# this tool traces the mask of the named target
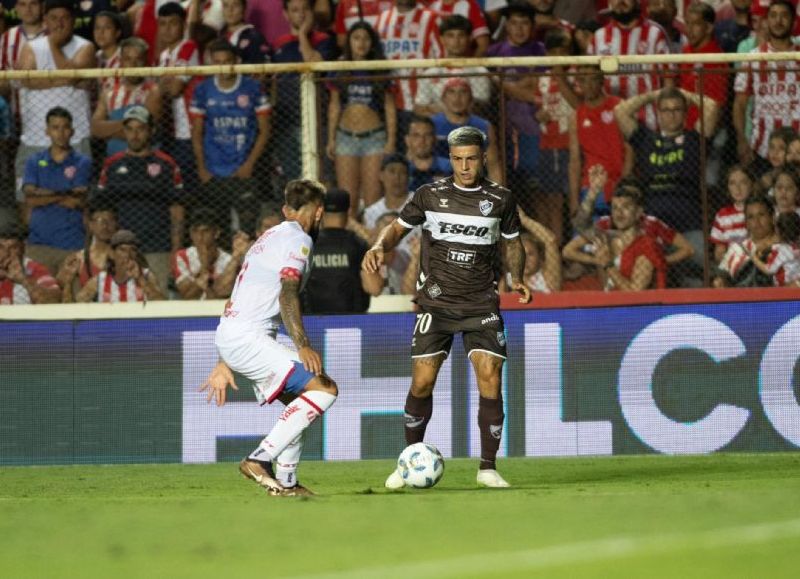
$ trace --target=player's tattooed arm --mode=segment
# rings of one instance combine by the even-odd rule
[[[284,277],[282,280],[282,285],[279,297],[279,304],[282,319],[287,332],[298,349],[311,345],[307,337],[303,326],[299,295],[300,289],[300,280],[293,277]]]
[[[282,319],[287,332],[297,348],[298,356],[306,370],[318,375],[323,372],[321,356],[312,348],[303,326],[299,295],[301,278],[300,272],[291,268],[286,268],[281,273],[281,290],[279,296],[279,303]]]
[[[524,268],[526,256],[524,247],[519,236],[511,239],[503,239],[501,245],[503,253],[503,260],[507,270],[511,276],[511,290],[521,293],[520,303],[528,303],[530,300],[530,289],[523,283]]]

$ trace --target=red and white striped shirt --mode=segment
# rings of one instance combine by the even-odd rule
[[[394,60],[426,59],[440,58],[444,53],[438,31],[436,14],[427,8],[415,8],[410,11],[401,13],[393,7],[379,15],[376,29],[382,42],[386,58]],[[398,90],[395,91],[397,106],[400,110],[412,111],[417,90],[416,73],[414,69],[398,69],[395,74],[410,77],[398,80]]]
[[[98,68],[113,70],[120,68],[120,49],[118,48],[111,57],[107,59],[105,57],[102,50],[96,50],[96,57]],[[113,87],[117,79],[110,76],[108,77],[98,79],[101,90]]]
[[[178,251],[173,255],[172,266],[172,271],[174,279],[178,283],[186,279],[194,277],[200,273],[201,265],[199,254],[197,247],[193,246]],[[222,274],[232,258],[230,254],[222,250],[218,250],[218,254],[210,274],[211,280]]]
[[[676,235],[676,230],[657,217],[650,215],[642,215],[639,226],[643,233],[657,242],[660,246],[665,247],[671,246]],[[602,231],[608,231],[613,229],[612,221],[610,216],[601,216],[595,223],[595,227]]]
[[[735,77],[734,89],[737,94],[746,94],[752,96],[752,130],[750,138],[751,147],[762,159],[767,157],[769,135],[776,129],[783,126],[789,126],[795,131],[800,130],[800,77],[796,71],[798,60],[775,62],[753,62],[742,66],[742,70]],[[777,53],[768,43],[763,43],[751,51],[751,53]]]
[[[552,76],[542,75],[537,78],[534,90],[534,96],[537,106],[548,113],[549,121],[545,123],[540,123],[540,149],[569,149],[569,121],[575,114],[574,110],[562,95],[558,83]]]
[[[375,28],[378,18],[380,14],[389,10],[392,8],[392,0],[340,0],[336,9],[334,28],[336,35],[345,35],[353,24],[363,20]]]
[[[475,0],[455,0],[449,3],[444,0],[435,0],[426,5],[428,8],[436,13],[442,19],[451,15],[460,15],[468,19],[472,25],[473,30],[472,35],[472,39],[491,34],[486,19],[480,6]]]
[[[0,69],[5,70],[15,70],[21,50],[27,43],[31,41],[46,35],[46,31],[43,27],[38,34],[28,37],[25,32],[21,24],[7,30],[0,38]],[[14,90],[11,101],[12,111],[16,113],[19,109],[18,91]]]
[[[142,289],[136,283],[135,279],[131,278],[120,284],[115,281],[113,275],[106,271],[101,271],[97,277],[97,302],[104,303],[139,302],[144,301],[144,294]],[[144,274],[147,275],[147,269]]]
[[[44,28],[38,33],[30,37],[26,35],[22,25],[18,25],[11,28],[4,33],[0,39],[0,63],[2,66],[2,70],[11,70],[15,69],[22,48],[29,42],[48,34]]]
[[[121,79],[113,79],[117,82],[110,86],[105,94],[105,104],[110,117],[112,111],[129,107],[135,105],[140,105],[144,106],[148,96],[158,85],[152,80],[146,80],[138,85],[132,86],[123,83]]]
[[[176,139],[187,140],[191,138],[191,126],[189,114],[189,105],[194,85],[198,81],[197,77],[181,76],[181,80],[186,83],[182,94],[172,100],[172,106],[174,125],[174,135]],[[172,49],[168,48],[161,52],[158,67],[195,66],[201,64],[198,46],[193,40],[183,40]]]
[[[0,305],[10,305],[15,304],[19,305],[32,304],[31,297],[24,285],[16,283],[6,277],[5,279],[0,280]],[[22,259],[25,277],[33,277],[37,285],[46,289],[51,289],[58,288],[58,284],[45,266],[26,257]]]
[[[731,204],[723,207],[716,213],[712,226],[709,238],[710,243],[727,246],[732,243],[743,241],[747,236],[746,221],[743,209],[738,209],[735,205]]]
[[[782,243],[774,244],[766,262],[769,273],[773,276],[775,286],[783,286],[791,284],[800,279],[800,250],[795,244]]]
[[[643,19],[633,28],[623,28],[613,21],[596,31],[588,50],[589,54],[604,55],[634,55],[669,54],[669,48],[663,28],[651,20]],[[606,86],[610,93],[625,99],[658,89],[660,85],[658,74],[665,68],[658,65],[644,64],[640,65],[621,66],[618,74],[606,75]],[[657,123],[654,104],[642,108],[642,119],[650,129],[657,130]]]

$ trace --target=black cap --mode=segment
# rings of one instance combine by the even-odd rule
[[[139,246],[139,241],[136,235],[132,231],[123,229],[118,231],[110,238],[110,244],[113,249],[120,245],[133,245],[137,247]]]
[[[348,211],[350,207],[350,196],[348,192],[342,189],[332,188],[326,192],[324,200],[324,208],[327,213],[344,213]]]
[[[395,163],[399,163],[408,166],[408,162],[405,157],[401,154],[397,153],[392,153],[384,156],[381,164],[381,169],[385,168],[389,165]]]

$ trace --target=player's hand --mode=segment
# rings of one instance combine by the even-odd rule
[[[366,252],[362,262],[362,268],[368,273],[377,273],[384,263],[384,249],[380,246],[375,246]]]
[[[208,389],[207,402],[210,402],[214,397],[217,406],[224,406],[226,399],[226,390],[229,385],[234,390],[238,390],[232,371],[224,362],[220,361],[211,372],[205,382],[199,389],[201,392]]]
[[[304,346],[298,350],[298,355],[305,369],[313,374],[318,375],[322,372],[322,363],[321,356],[309,346]]]
[[[524,304],[530,303],[531,299],[531,294],[530,290],[524,282],[520,281],[515,281],[517,282],[512,282],[511,287],[512,291],[522,294],[519,299],[519,303]]]

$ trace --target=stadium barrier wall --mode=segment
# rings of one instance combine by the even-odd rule
[[[560,456],[659,453],[684,454],[723,451],[788,451],[800,448],[800,302],[783,292],[757,291],[762,302],[691,303],[688,290],[680,303],[581,307],[553,306],[504,312],[510,357],[503,373],[506,425],[501,454],[515,456]],[[195,303],[192,316],[126,319],[0,320],[0,378],[5,402],[0,409],[0,464],[143,463],[228,461],[239,459],[257,443],[277,417],[279,406],[259,407],[245,379],[222,409],[209,404],[197,389],[217,359],[213,341],[217,309]],[[403,446],[402,411],[410,375],[410,338],[416,314],[405,312],[347,316],[309,317],[306,323],[312,342],[321,349],[327,370],[340,386],[341,398],[308,433],[305,458],[333,460],[395,457]],[[477,456],[479,447],[476,380],[458,338],[439,378],[428,438],[448,456]],[[148,303],[149,316],[159,313]]]

